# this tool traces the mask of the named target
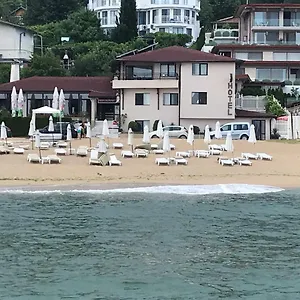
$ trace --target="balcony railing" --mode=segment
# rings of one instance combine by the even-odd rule
[[[164,23],[183,23],[183,21],[181,17],[182,16],[175,16],[172,18],[169,17],[171,16],[162,16],[161,20],[163,24]]]
[[[161,72],[157,73],[148,74],[150,73],[129,74],[125,73],[117,74],[115,79],[124,80],[146,80],[169,79],[178,79],[178,74],[174,72]]]
[[[246,96],[240,95],[240,96],[236,98],[236,108],[241,109],[253,111],[257,111],[264,112],[265,110],[265,105],[266,103],[265,96]]]
[[[278,18],[276,19],[260,19],[254,20],[253,26],[266,27],[300,27],[300,19],[285,19],[283,20]]]

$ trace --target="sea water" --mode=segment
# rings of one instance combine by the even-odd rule
[[[231,185],[209,186],[154,187],[108,191],[22,190],[1,190],[0,195],[0,299],[29,300],[82,299],[132,300],[143,299],[151,300],[228,299],[266,300],[271,299],[293,300],[300,299],[300,190],[285,191],[270,187]]]

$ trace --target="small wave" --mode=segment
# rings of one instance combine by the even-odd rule
[[[33,190],[11,189],[1,190],[0,193],[5,194],[68,194],[72,193],[91,194],[101,194],[124,193],[137,193],[160,194],[172,194],[195,195],[220,194],[258,194],[280,192],[284,190],[276,187],[260,185],[238,184],[219,184],[217,185],[167,185],[159,186],[141,187],[131,188],[109,189],[104,190],[98,189],[63,190]]]

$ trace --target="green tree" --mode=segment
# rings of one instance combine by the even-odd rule
[[[21,75],[24,79],[26,77],[39,76],[63,76],[67,75],[65,69],[61,66],[61,62],[59,57],[57,57],[52,53],[48,50],[43,56],[37,55],[35,54],[32,59],[29,66],[22,69]]]
[[[148,35],[150,38],[150,36],[153,37],[158,44],[158,48],[163,48],[171,46],[184,46],[188,43],[191,42],[191,36],[190,36],[186,34],[175,34],[160,32],[158,32],[152,35]]]
[[[137,20],[136,5],[136,1],[134,0],[121,0],[120,17],[117,21],[116,19],[117,26],[113,31],[111,36],[113,41],[120,43],[122,43],[130,41],[137,37]]]
[[[203,47],[205,44],[205,31],[204,27],[201,27],[199,36],[198,37],[196,41],[192,46],[191,48],[193,48],[193,49],[201,51]]]
[[[0,83],[6,83],[10,81],[10,74],[11,66],[12,65],[8,64],[1,63],[0,66]]]
[[[286,113],[285,111],[278,100],[273,96],[275,95],[269,95],[265,97],[266,103],[265,108],[267,113],[271,113],[277,116],[277,117],[279,116],[286,115]]]

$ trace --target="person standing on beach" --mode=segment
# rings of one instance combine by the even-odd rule
[[[85,133],[86,128],[85,124],[82,120],[81,127],[82,127],[81,132],[81,138],[85,138],[86,132]]]
[[[77,138],[80,139],[81,139],[82,135],[83,128],[82,125],[79,125],[78,129],[77,127]]]

